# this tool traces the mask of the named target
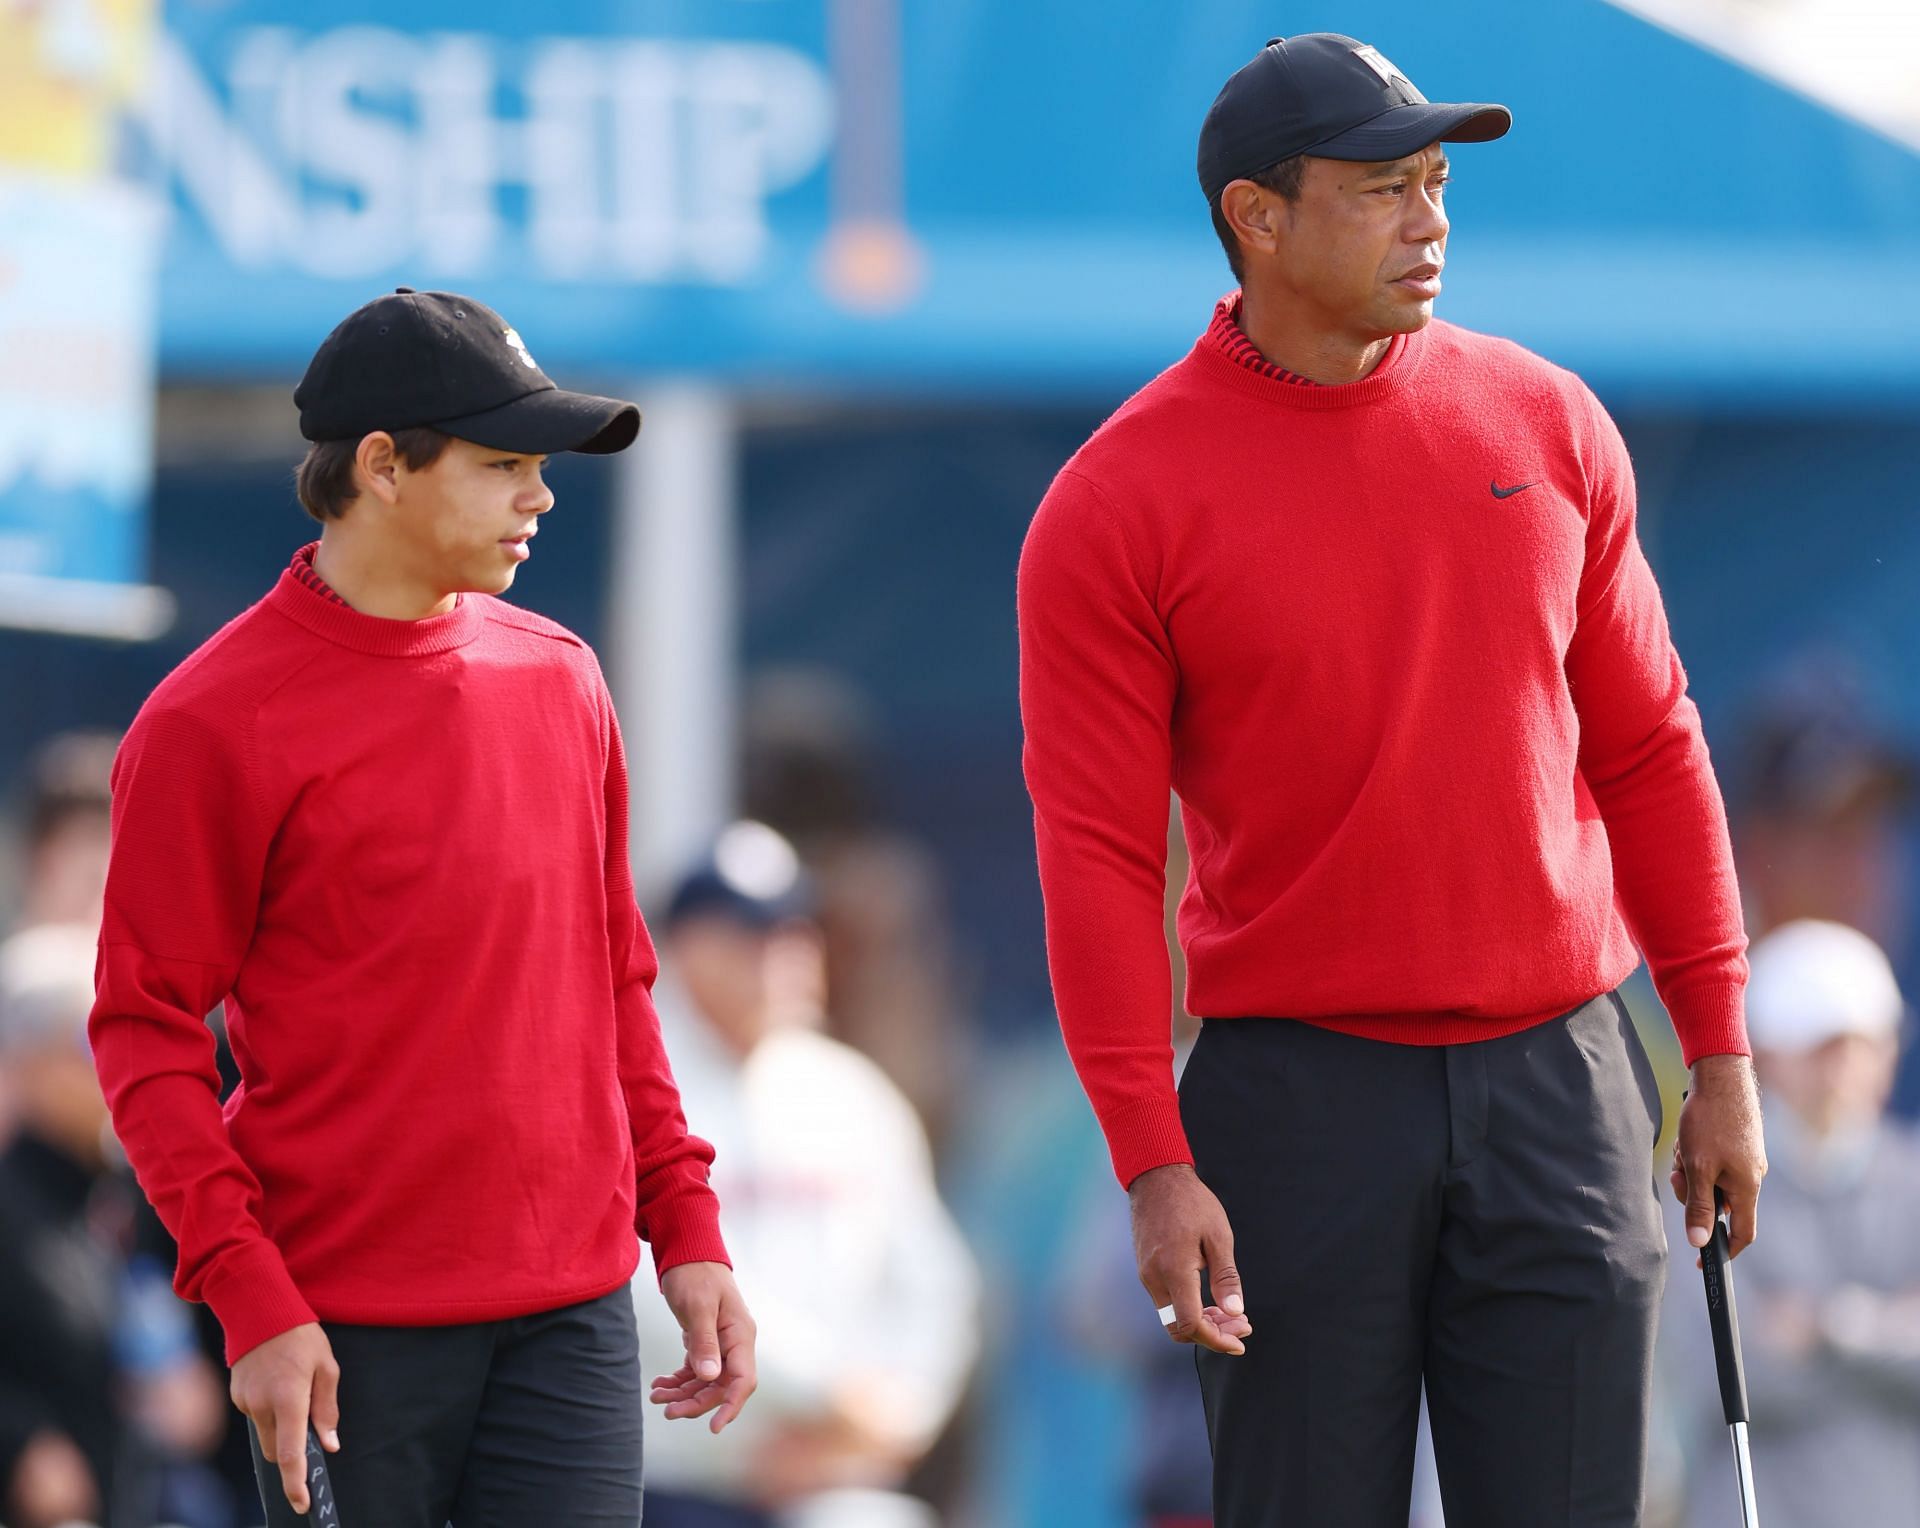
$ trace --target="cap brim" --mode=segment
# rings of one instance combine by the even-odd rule
[[[1390,161],[1411,154],[1434,142],[1485,142],[1501,137],[1511,128],[1512,116],[1507,107],[1489,103],[1423,103],[1394,106],[1370,120],[1304,150],[1308,156],[1360,162]]]
[[[614,454],[633,444],[642,422],[638,408],[630,402],[555,389],[536,390],[499,407],[458,418],[433,422],[436,429],[494,450],[543,455],[567,451],[591,454]]]

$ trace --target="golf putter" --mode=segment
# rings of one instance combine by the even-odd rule
[[[1724,1198],[1720,1189],[1715,1187],[1715,1217],[1710,1238],[1700,1255],[1724,1417],[1730,1429],[1741,1501],[1743,1528],[1759,1528],[1748,1436],[1749,1409],[1738,1327]]]
[[[307,1432],[305,1462],[310,1505],[304,1520],[314,1528],[340,1528],[340,1521],[326,1461],[326,1454],[311,1424]]]

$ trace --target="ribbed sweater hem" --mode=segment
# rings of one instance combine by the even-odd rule
[[[1115,1173],[1123,1187],[1129,1187],[1136,1178],[1153,1168],[1178,1163],[1192,1164],[1193,1156],[1185,1134],[1177,1097],[1169,1081],[1167,1094],[1129,1104],[1108,1113],[1102,1121]]]
[[[313,1308],[298,1289],[279,1250],[263,1238],[234,1251],[210,1268],[198,1293],[220,1321],[225,1341],[226,1358],[229,1366],[257,1346],[297,1326],[313,1323],[317,1318]]]
[[[706,1261],[732,1266],[719,1227],[717,1197],[705,1186],[694,1192],[684,1193],[665,1203],[647,1207],[645,1232],[658,1275],[682,1263]]]
[[[1744,1020],[1745,988],[1742,982],[1712,984],[1668,994],[1668,1004],[1676,1033],[1680,1040],[1684,1064],[1690,1068],[1701,1057],[1724,1054],[1739,1055],[1752,1054]]]
[[[1467,1017],[1455,1012],[1425,1013],[1414,1012],[1373,1015],[1300,1016],[1297,1021],[1349,1036],[1393,1044],[1420,1046],[1444,1046],[1467,1044],[1503,1038],[1567,1015],[1585,1004],[1577,1004],[1570,1008],[1558,1008],[1544,1012],[1498,1017]]]
[[[426,1327],[469,1324],[535,1314],[595,1299],[627,1284],[638,1265],[638,1245],[635,1241],[632,1265],[623,1273],[565,1289],[505,1297],[453,1301],[371,1300],[360,1298],[331,1298],[317,1292],[312,1302],[320,1320],[360,1325],[403,1327],[410,1326]]]

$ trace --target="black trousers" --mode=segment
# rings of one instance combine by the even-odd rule
[[[327,1457],[341,1528],[572,1528],[636,1528],[642,1516],[642,1393],[632,1296],[625,1286],[594,1300],[533,1315],[489,1322],[437,1327],[385,1327],[323,1323],[340,1368],[341,1451]],[[255,1469],[271,1528],[307,1524],[287,1503],[277,1468],[264,1459],[254,1438]]]
[[[1446,1516],[1458,1528],[1631,1528],[1642,1514],[1652,1347],[1667,1255],[1651,1163],[1661,1112],[1652,1070],[1621,1002],[1608,993],[1553,1021],[1502,1039],[1442,1048],[1362,1040],[1282,1018],[1208,1021],[1181,1080],[1181,1109],[1199,1173],[1227,1210],[1254,1331],[1241,1358],[1197,1351],[1213,1456],[1217,1528],[1406,1528],[1423,1377]]]

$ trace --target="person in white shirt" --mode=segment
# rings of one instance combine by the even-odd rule
[[[925,1135],[912,1107],[872,1061],[819,1031],[826,998],[822,944],[810,914],[810,887],[791,845],[763,824],[743,821],[724,831],[708,860],[683,879],[660,924],[662,975],[654,994],[682,1098],[716,1148],[713,1179],[738,1280],[752,1294],[759,1333],[756,1403],[716,1440],[696,1429],[658,1428],[646,1440],[647,1528],[907,1528],[936,1521],[930,1509],[898,1489],[950,1418],[979,1348],[978,1271],[938,1194]],[[658,1319],[651,1267],[644,1257],[635,1283],[643,1364],[677,1352],[678,1334]]]
[[[1920,1140],[1884,1112],[1895,1075],[1904,1007],[1888,958],[1866,935],[1838,923],[1805,918],[1779,926],[1752,947],[1746,1017],[1768,1121],[1767,1233],[1759,1251],[1737,1263],[1736,1287],[1751,1411],[1750,1432],[1757,1500],[1768,1528],[1830,1528],[1838,1523],[1920,1528]],[[1688,1528],[1736,1528],[1740,1520],[1733,1461],[1721,1412],[1702,1287],[1677,1214],[1668,1228],[1673,1255],[1658,1362],[1664,1389],[1685,1446]]]

